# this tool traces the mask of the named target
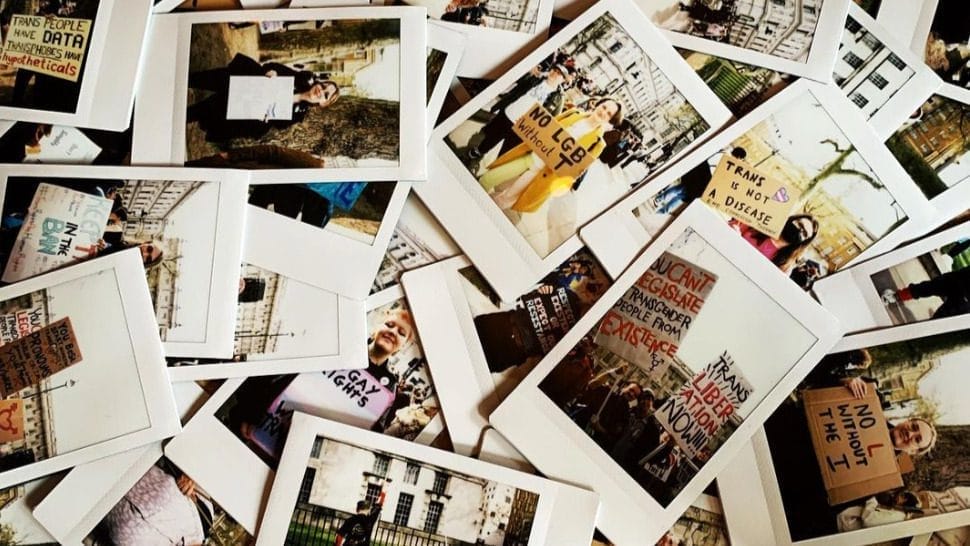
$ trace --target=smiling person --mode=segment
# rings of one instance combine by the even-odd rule
[[[388,367],[390,359],[408,345],[414,339],[414,329],[410,313],[403,309],[394,309],[387,312],[384,320],[370,336],[368,347],[368,364],[367,371],[384,386],[393,392],[399,379]]]
[[[934,425],[925,419],[914,417],[895,424],[889,424],[890,437],[896,451],[905,453],[911,456],[922,456],[927,454],[932,450],[936,443],[938,435]]]
[[[814,239],[819,231],[818,221],[809,214],[797,214],[789,217],[786,222],[779,238],[774,238],[734,219],[730,220],[729,225],[738,231],[742,237],[785,273],[792,269]]]
[[[226,67],[190,73],[188,86],[193,89],[211,91],[212,95],[189,106],[187,110],[186,123],[197,122],[206,134],[206,140],[212,142],[224,142],[234,138],[262,138],[272,127],[283,128],[303,121],[310,109],[317,107],[329,107],[340,97],[340,89],[334,81],[320,78],[311,71],[298,71],[283,64],[274,62],[261,63],[243,54],[237,54]],[[232,76],[293,77],[292,116],[289,120],[226,119],[229,101],[229,86]]]

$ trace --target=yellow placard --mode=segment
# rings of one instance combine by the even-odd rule
[[[541,104],[537,103],[513,125],[513,131],[531,151],[540,157],[547,168],[551,169],[556,175],[577,178],[597,159],[586,149],[579,145],[578,141]]]
[[[771,237],[778,238],[788,218],[797,204],[800,192],[796,189],[770,177],[753,166],[728,154],[724,154],[704,192],[702,200],[710,206]]]
[[[85,19],[21,15],[13,15],[0,56],[0,65],[25,69],[59,78],[76,82],[79,78],[88,42],[92,21]]]

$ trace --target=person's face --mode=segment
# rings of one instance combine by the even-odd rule
[[[609,123],[611,119],[615,116],[618,110],[618,104],[612,101],[604,101],[595,107],[592,113],[593,118],[599,123],[604,125]]]
[[[638,386],[640,385],[632,384],[623,389],[622,394],[627,400],[632,401],[638,398],[643,390]]]
[[[160,256],[162,251],[153,243],[142,243],[139,247],[143,264],[147,265],[147,264],[155,262]]]
[[[791,221],[792,228],[798,235],[798,241],[794,241],[793,243],[798,243],[806,241],[815,235],[815,230],[814,225],[811,219],[806,217],[801,217]]]
[[[391,315],[383,324],[376,334],[374,340],[374,344],[387,354],[394,354],[400,350],[411,336],[412,328],[409,322],[405,321],[398,315]]]
[[[565,79],[564,75],[557,69],[553,69],[549,71],[547,77],[547,81],[550,85],[554,86],[558,86],[564,83]]]
[[[892,429],[891,433],[893,445],[898,450],[913,455],[926,448],[931,444],[933,433],[932,429],[926,422],[919,420],[908,420],[901,423]]]
[[[324,105],[330,103],[336,94],[337,91],[334,85],[317,83],[313,85],[307,93],[308,101],[318,105]]]

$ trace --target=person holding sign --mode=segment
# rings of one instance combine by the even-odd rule
[[[197,122],[206,134],[206,140],[212,142],[224,142],[234,138],[262,138],[272,127],[283,128],[302,122],[311,108],[330,106],[340,97],[339,86],[331,80],[321,79],[311,71],[298,71],[280,63],[272,62],[261,64],[248,56],[237,54],[226,67],[196,72],[189,75],[189,88],[210,91],[214,94],[189,106],[187,110],[186,123]],[[232,78],[241,76],[263,76],[267,78],[287,77],[293,80],[292,99],[292,111],[271,119],[227,119],[230,106],[230,89]]]
[[[535,212],[551,197],[557,197],[573,189],[580,176],[565,176],[556,172],[552,166],[548,166],[526,143],[522,143],[493,161],[479,180],[483,188],[491,193],[494,201],[503,210],[513,210],[520,213]],[[622,123],[622,105],[613,97],[604,97],[593,101],[591,110],[572,109],[555,117],[556,121],[576,142],[575,147],[585,149],[595,162],[605,147],[604,135],[609,129]]]
[[[739,232],[741,236],[786,274],[804,253],[816,236],[819,230],[819,225],[817,220],[809,214],[797,214],[789,217],[782,230],[780,238],[773,238],[747,225],[732,219],[728,224]]]

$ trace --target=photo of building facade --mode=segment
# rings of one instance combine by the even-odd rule
[[[374,451],[323,438],[316,438],[301,485],[286,544],[301,545],[332,545],[342,522],[355,513],[362,501],[378,514],[371,532],[372,544],[456,545],[523,546],[528,543],[539,495],[514,487],[459,473],[389,453]]]
[[[846,21],[833,73],[834,81],[860,110],[868,120],[878,111],[915,75],[915,70],[910,67],[858,21],[849,16]]]

